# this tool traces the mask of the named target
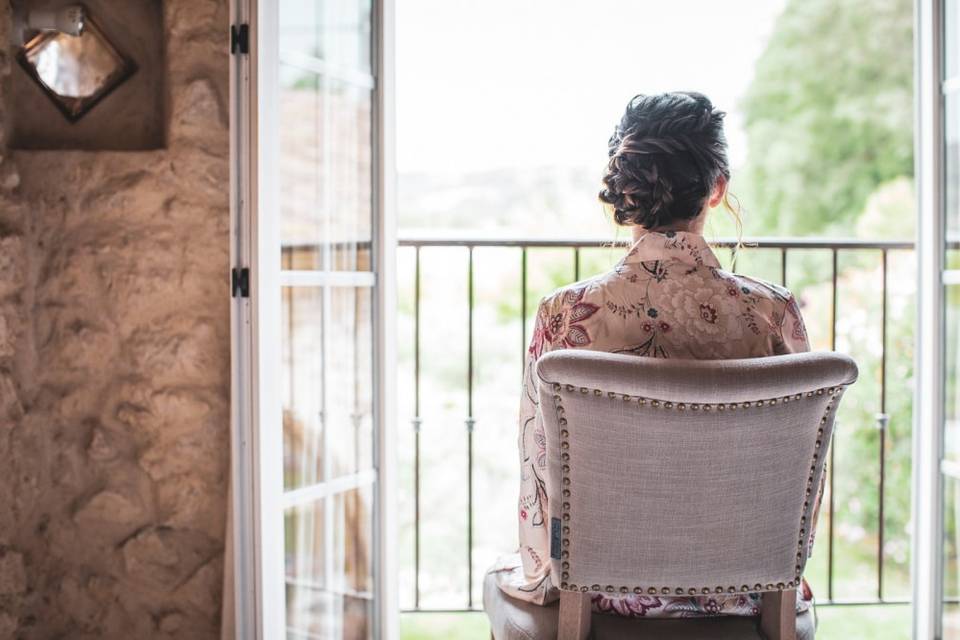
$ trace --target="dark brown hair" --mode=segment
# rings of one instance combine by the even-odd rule
[[[648,229],[667,226],[677,221],[691,219],[699,214],[720,177],[730,178],[726,139],[723,130],[724,112],[715,108],[706,96],[695,92],[671,92],[655,95],[637,95],[630,101],[622,118],[609,140],[609,161],[598,198],[612,207],[615,221],[622,225],[636,224]]]

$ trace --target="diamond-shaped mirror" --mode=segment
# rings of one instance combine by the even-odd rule
[[[41,32],[27,42],[18,55],[18,61],[70,121],[76,121],[89,111],[96,103],[125,81],[136,69],[135,64],[119,52],[107,37],[87,14],[81,35],[75,36],[55,31]]]

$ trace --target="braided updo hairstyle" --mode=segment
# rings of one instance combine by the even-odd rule
[[[728,180],[730,176],[726,140],[723,129],[724,112],[714,108],[707,96],[694,92],[672,92],[655,95],[637,95],[630,101],[622,118],[609,140],[609,161],[603,179],[604,188],[599,193],[600,200],[612,207],[615,221],[622,225],[639,225],[647,229],[667,226],[676,221],[692,219],[700,213],[720,177]]]

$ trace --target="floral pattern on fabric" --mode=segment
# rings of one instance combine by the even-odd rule
[[[595,304],[582,301],[585,293],[585,288],[566,290],[562,296],[562,306],[558,309],[552,310],[541,305],[537,317],[534,333],[529,352],[536,359],[546,350],[554,348],[581,348],[589,346],[592,341],[588,332],[582,323],[592,317],[600,308]]]
[[[541,301],[527,355],[519,420],[519,441],[521,481],[518,515],[520,546],[517,554],[502,557],[493,569],[501,589],[510,596],[543,605],[557,599],[558,591],[550,579],[549,532],[546,523],[547,506],[545,433],[538,409],[535,363],[543,354],[555,349],[588,349],[662,358],[699,359],[724,359],[768,356],[810,350],[798,303],[787,289],[771,283],[725,271],[701,235],[686,232],[648,233],[640,238],[610,272],[560,289]],[[593,611],[633,617],[688,617],[726,615],[757,616],[759,597],[755,594],[678,597],[635,595],[612,597],[597,593],[593,598]],[[798,596],[798,611],[808,610],[814,597],[805,581]]]

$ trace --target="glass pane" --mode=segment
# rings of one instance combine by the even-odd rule
[[[370,469],[373,464],[372,448],[373,436],[372,291],[368,288],[331,287],[285,287],[283,291],[283,379],[284,485],[287,490],[312,485],[325,480]]]
[[[295,269],[300,264],[313,265],[316,248],[315,243],[320,227],[318,213],[321,201],[321,160],[319,76],[282,63],[280,69],[281,94],[280,99],[280,117],[282,124],[280,135],[280,180],[282,269]]]
[[[281,69],[281,93],[280,103],[282,128],[280,133],[281,173],[281,232],[284,269],[366,271],[371,270],[372,210],[372,140],[371,135],[372,95],[370,90],[350,85],[291,64],[282,64]]]
[[[332,428],[327,444],[330,451],[330,478],[355,473],[372,468],[373,420],[373,345],[371,303],[371,290],[363,288],[335,288],[331,290],[331,316],[339,320],[331,324],[327,362],[328,377],[326,393],[328,421]]]
[[[945,138],[945,178],[944,189],[947,249],[946,260],[948,268],[960,268],[960,256],[956,247],[957,240],[960,239],[960,94],[954,92],[945,98],[944,124]]]
[[[371,0],[284,0],[280,5],[280,42],[281,56],[285,58],[304,57],[314,58],[339,69],[369,73],[371,69]]]
[[[49,89],[62,96],[72,98],[88,98],[102,90],[109,79],[122,71],[125,62],[112,46],[96,30],[88,29],[83,35],[77,36],[61,33],[33,42],[26,48],[25,57],[36,70],[38,76]]]
[[[960,548],[960,521],[960,480],[949,476],[944,476],[944,502],[943,507],[944,519],[943,524],[944,528],[943,587],[944,594],[943,635],[944,640],[960,640],[960,608],[957,603],[960,592],[960,557],[957,552]]]
[[[957,39],[960,34],[960,13],[957,6],[959,0],[946,0],[944,10],[944,65],[945,79],[949,79],[960,73],[960,61],[958,57]]]
[[[947,286],[945,290],[944,302],[945,322],[945,371],[944,458],[953,461],[960,461],[960,412],[960,379],[958,375],[960,371],[960,286]]]
[[[887,369],[886,373],[888,422],[884,503],[884,598],[909,600],[912,592],[910,575],[911,557],[911,499],[912,457],[914,393],[903,391],[915,388],[916,380],[914,363],[916,298],[916,257],[913,251],[896,252],[889,253]]]
[[[135,67],[130,60],[123,56],[89,16],[76,18],[82,26],[80,35],[57,31],[43,31],[31,39],[23,48],[19,56],[20,63],[70,121],[76,121],[95,105],[97,101],[122,83],[135,71]]]
[[[943,585],[944,599],[942,617],[944,640],[960,640],[960,608],[956,602],[960,593],[960,573],[958,569],[958,550],[960,546],[958,519],[960,515],[960,493],[957,479],[944,475],[943,532]],[[958,408],[960,404],[960,381],[957,376],[960,357],[960,286],[945,287],[944,303],[945,325],[945,356],[944,459],[960,461],[960,431],[958,423]],[[945,171],[944,180],[946,248],[945,267],[953,269],[960,268],[960,252],[955,248],[960,228],[960,104],[957,93],[945,96],[944,113],[944,125]],[[948,79],[960,74],[960,51],[957,40],[960,35],[960,12],[956,0],[946,0],[944,8],[944,77]]]
[[[367,487],[352,490],[310,503],[288,509],[285,515],[285,541],[287,638],[363,639],[372,637],[373,595],[372,560],[372,490]]]

